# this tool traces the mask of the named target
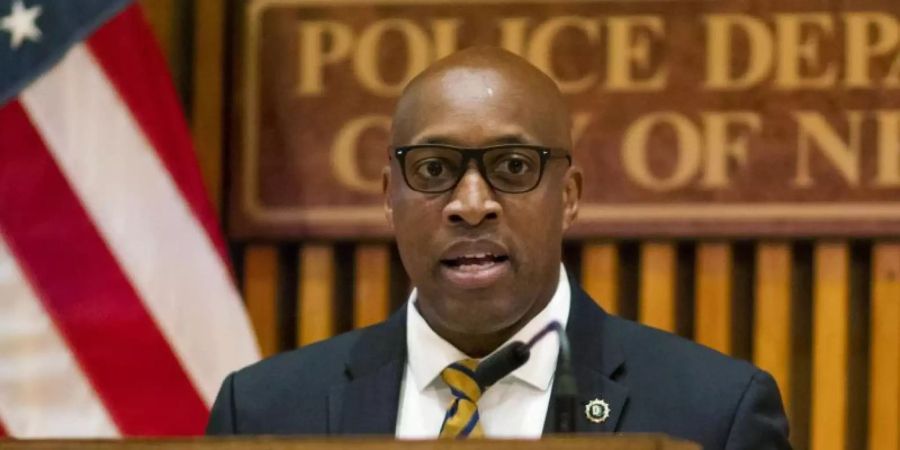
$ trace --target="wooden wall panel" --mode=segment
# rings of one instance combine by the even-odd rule
[[[790,415],[792,396],[792,372],[791,368],[793,340],[792,335],[792,300],[791,295],[792,265],[790,245],[785,243],[762,242],[757,247],[756,256],[753,342],[753,362],[773,375],[780,389],[786,410]]]
[[[900,379],[900,244],[876,244],[873,249],[871,310],[870,323],[870,351],[868,448],[874,450],[898,450],[900,446]]]
[[[813,324],[813,370],[811,416],[811,448],[815,450],[844,450],[848,444],[847,425],[848,386],[849,304],[849,253],[847,243],[818,243],[814,249]]]
[[[705,243],[698,246],[696,261],[696,277],[695,304],[694,337],[697,342],[715,349],[729,355],[732,351],[733,332],[732,321],[733,314],[731,288],[732,274],[732,256],[731,245],[724,243]]]
[[[613,243],[591,243],[585,245],[582,251],[582,285],[586,292],[602,307],[610,314],[619,314],[618,295],[618,276],[619,266],[618,262],[619,256],[617,246]]]
[[[640,271],[638,317],[640,322],[667,331],[674,332],[677,324],[676,289],[676,252],[675,245],[671,243],[648,242],[641,245],[640,260]]]
[[[243,292],[248,313],[257,337],[261,352],[264,357],[274,355],[279,349],[278,344],[279,340],[278,319],[277,315],[278,267],[277,249],[273,246],[250,246],[245,250],[244,263]]]
[[[227,3],[220,0],[194,0],[195,15],[203,19],[195,20],[193,33],[194,55],[192,89],[191,96],[192,100],[191,123],[194,145],[207,193],[216,210],[221,212],[222,198],[223,148],[224,74],[224,59],[225,11]]]
[[[353,316],[353,328],[359,328],[371,325],[386,319],[390,311],[390,250],[387,244],[362,244],[356,247],[355,256],[355,274]]]
[[[334,249],[331,245],[319,244],[307,244],[300,249],[300,271],[298,291],[298,333],[298,346],[307,345],[335,335],[335,303],[334,298],[335,270]]]

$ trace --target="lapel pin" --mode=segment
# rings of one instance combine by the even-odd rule
[[[606,401],[598,398],[595,398],[585,404],[585,415],[588,420],[595,423],[602,423],[608,419],[610,412],[610,406]]]

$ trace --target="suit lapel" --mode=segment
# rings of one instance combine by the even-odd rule
[[[573,369],[578,386],[579,395],[575,420],[575,432],[612,432],[616,430],[624,408],[628,400],[628,388],[615,380],[624,368],[624,352],[615,335],[608,329],[610,322],[607,315],[587,294],[583,292],[575,281],[571,279],[572,300],[566,332],[571,344]],[[556,410],[553,400],[557,389],[554,385],[544,429],[545,434],[553,433],[556,414]],[[588,414],[586,407],[591,401],[599,405]],[[589,418],[600,420],[595,422]]]
[[[329,433],[351,435],[376,434],[391,435],[395,433],[400,390],[406,357],[406,307],[402,307],[387,322],[375,326],[364,331],[351,351],[346,370],[348,383],[336,387],[329,394]]]

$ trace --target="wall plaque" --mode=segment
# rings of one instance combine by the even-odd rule
[[[826,1],[676,0],[565,1],[249,0],[242,12],[242,48],[237,83],[239,120],[232,163],[229,230],[235,238],[352,238],[389,236],[382,210],[380,171],[385,162],[389,116],[405,82],[437,58],[472,44],[498,45],[522,55],[552,76],[567,96],[575,116],[575,161],[585,169],[586,184],[580,219],[571,237],[695,237],[900,236],[900,2],[893,0]]]

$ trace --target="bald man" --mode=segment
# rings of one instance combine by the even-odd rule
[[[513,340],[527,341],[553,320],[562,323],[571,342],[572,363],[580,398],[577,432],[659,432],[701,443],[705,449],[787,449],[787,426],[777,388],[771,376],[745,362],[737,361],[683,339],[606,314],[571,278],[561,262],[562,235],[576,220],[582,189],[582,172],[571,158],[570,120],[565,101],[553,81],[520,57],[496,48],[477,47],[463,50],[437,62],[409,83],[398,103],[393,122],[388,166],[383,173],[385,214],[395,233],[402,262],[415,288],[404,307],[383,323],[272,358],[231,374],[225,381],[214,406],[208,428],[209,434],[391,435],[403,438],[538,437],[549,431],[556,415],[552,399],[558,352],[556,339],[546,339],[535,345],[527,363],[484,391],[471,377],[480,360]]]

